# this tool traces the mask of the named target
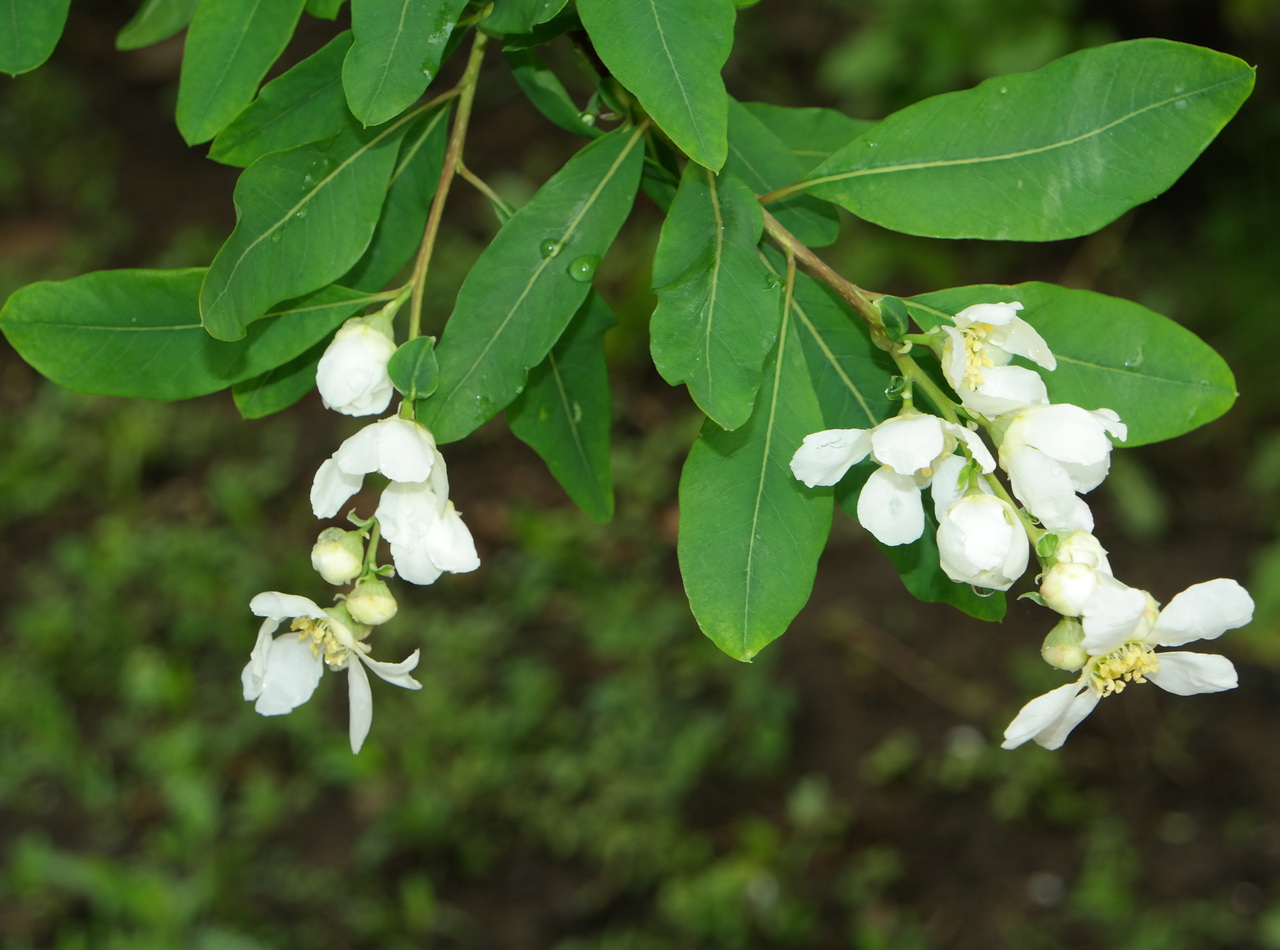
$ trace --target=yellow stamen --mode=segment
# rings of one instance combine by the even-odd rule
[[[1122,692],[1128,682],[1142,683],[1147,681],[1146,676],[1157,671],[1159,667],[1159,658],[1147,644],[1137,641],[1127,643],[1112,653],[1093,659],[1088,668],[1089,686],[1102,696]]]
[[[290,629],[298,631],[299,639],[311,638],[310,645],[313,655],[320,656],[322,649],[324,661],[333,672],[343,669],[347,666],[350,651],[337,640],[330,629],[328,621],[316,620],[309,618],[300,617],[294,619]]]

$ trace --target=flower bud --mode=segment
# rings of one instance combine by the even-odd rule
[[[1097,570],[1108,574],[1112,573],[1105,551],[1096,537],[1087,531],[1077,530],[1060,538],[1058,544],[1053,553],[1054,559],[1061,562],[1068,562],[1087,565]]]
[[[1006,590],[1025,572],[1029,558],[1029,544],[1016,512],[1008,503],[993,495],[978,493],[965,496],[951,506],[940,520],[937,535],[941,567],[952,580],[997,590]]]
[[[317,365],[317,386],[326,408],[352,416],[374,415],[385,411],[395,391],[386,366],[396,350],[390,317],[381,312],[367,317],[357,317],[347,320],[337,332]]]
[[[1084,633],[1081,623],[1074,618],[1064,618],[1052,629],[1043,642],[1041,650],[1042,658],[1051,666],[1066,671],[1078,671],[1089,661],[1089,655],[1082,645]]]
[[[374,577],[367,577],[358,582],[353,591],[346,597],[346,606],[353,619],[358,623],[374,627],[388,621],[397,613],[397,604],[388,587],[381,579]]]
[[[1040,594],[1046,606],[1067,617],[1080,617],[1086,604],[1098,588],[1098,575],[1094,568],[1084,563],[1061,562],[1052,566],[1043,577],[1040,588]]]
[[[335,585],[346,584],[359,575],[363,567],[364,549],[363,539],[359,532],[330,527],[321,532],[311,552],[311,564],[326,582]]]

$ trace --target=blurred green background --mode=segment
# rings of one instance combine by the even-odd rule
[[[572,509],[533,454],[496,423],[447,450],[456,500],[478,540],[484,567],[411,593],[377,642],[383,660],[422,648],[421,694],[375,687],[373,732],[359,758],[348,752],[344,680],[328,675],[314,699],[290,716],[263,720],[240,697],[239,675],[257,631],[246,602],[265,588],[325,597],[306,555],[318,529],[305,497],[313,470],[361,422],[324,412],[314,398],[266,421],[241,422],[225,394],[176,405],[93,398],[56,390],[0,348],[0,643],[0,942],[7,948],[529,948],[639,950],[650,948],[1280,948],[1280,543],[1276,272],[1280,104],[1275,76],[1280,10],[1275,0],[815,0],[742,10],[728,84],[738,98],[837,107],[864,118],[1097,43],[1149,34],[1208,45],[1260,65],[1258,92],[1172,191],[1087,239],[1032,246],[922,241],[854,222],[827,258],[862,285],[902,295],[965,283],[1043,279],[1128,296],[1189,325],[1236,368],[1242,400],[1226,418],[1177,442],[1116,455],[1113,477],[1091,498],[1117,573],[1163,600],[1200,579],[1238,577],[1259,600],[1258,621],[1220,641],[1242,671],[1239,691],[1185,700],[1140,687],[1102,705],[1059,752],[998,749],[999,732],[1026,699],[1061,681],[1037,656],[1046,613],[1023,601],[997,626],[911,600],[860,527],[839,517],[812,601],[788,635],[748,667],[725,658],[699,633],[682,600],[675,564],[675,479],[698,419],[646,366],[647,262],[659,218],[648,208],[624,231],[598,282],[622,318],[614,337],[618,518],[599,527]],[[105,267],[205,264],[231,226],[233,173],[184,148],[171,121],[180,42],[122,55],[111,44],[132,3],[76,0],[59,52],[35,74],[0,81],[0,296],[27,282]],[[577,145],[532,112],[494,56],[483,78],[467,161],[511,200],[522,201]],[[457,192],[429,306],[437,323],[494,221],[478,194]],[[331,27],[316,22],[292,55],[315,49]]]

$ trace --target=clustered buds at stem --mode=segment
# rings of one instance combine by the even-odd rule
[[[313,567],[327,583],[337,586],[345,585],[355,579],[362,572],[364,561],[364,545],[362,532],[330,527],[321,532],[311,552],[311,562]]]
[[[983,425],[996,444],[999,467],[1008,475],[1012,499],[995,478],[994,456],[974,431],[915,409],[908,397],[900,414],[869,429],[828,430],[807,435],[791,460],[792,473],[809,487],[833,485],[868,455],[877,465],[858,499],[857,518],[882,544],[907,544],[921,537],[925,522],[919,491],[932,489],[940,568],[952,581],[1006,591],[1025,573],[1033,545],[1042,569],[1037,600],[1062,616],[1041,645],[1041,656],[1053,668],[1079,673],[1079,679],[1026,703],[1005,732],[1004,749],[1032,740],[1048,749],[1058,748],[1103,697],[1122,691],[1128,683],[1152,682],[1177,696],[1219,691],[1236,686],[1235,667],[1223,656],[1155,650],[1213,637],[1251,621],[1254,601],[1236,581],[1221,578],[1187,588],[1162,610],[1148,592],[1129,587],[1114,577],[1105,549],[1093,534],[1094,516],[1080,496],[1094,490],[1108,475],[1113,439],[1126,440],[1127,427],[1113,410],[1051,402],[1041,373],[1010,363],[1017,356],[1053,372],[1057,361],[1043,337],[1019,315],[1021,302],[971,305],[955,315],[953,326],[940,326],[942,370],[965,412]],[[915,366],[898,361],[951,419],[958,409]]]

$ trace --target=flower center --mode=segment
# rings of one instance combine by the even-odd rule
[[[964,340],[966,365],[962,383],[964,388],[977,390],[984,382],[983,370],[996,364],[987,353],[985,341],[986,335],[994,328],[989,324],[974,324],[961,331]]]
[[[304,617],[294,618],[291,629],[298,632],[299,639],[311,639],[310,646],[314,656],[323,656],[324,661],[331,670],[336,671],[343,669],[347,666],[350,650],[337,640],[327,622]]]
[[[1128,682],[1146,683],[1146,676],[1157,671],[1159,667],[1159,659],[1150,646],[1140,642],[1130,642],[1109,654],[1094,659],[1088,674],[1090,687],[1102,696],[1122,692]]]

